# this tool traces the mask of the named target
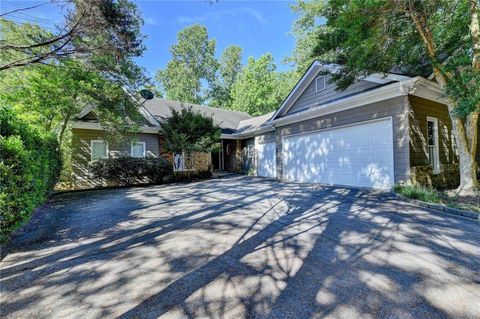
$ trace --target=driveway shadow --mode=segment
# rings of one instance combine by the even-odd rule
[[[388,194],[355,189],[284,183],[240,176],[187,184],[88,193],[57,198],[37,218],[43,229],[29,228],[15,239],[13,252],[1,263],[2,316],[13,317],[36,314],[42,317],[68,317],[72,316],[134,318],[182,317],[191,318],[323,318],[388,317],[393,318],[446,317],[480,317],[479,301],[480,241],[476,223],[432,213],[408,204],[401,203]]]

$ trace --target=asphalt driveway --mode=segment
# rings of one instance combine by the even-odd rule
[[[396,200],[388,194],[355,189],[282,183],[244,176],[232,175],[197,183],[72,193],[57,196],[40,211],[7,248],[9,253],[0,264],[1,276],[1,316],[8,318],[322,318],[480,318],[480,228],[478,223],[431,212]]]

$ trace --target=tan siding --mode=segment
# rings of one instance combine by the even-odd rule
[[[326,74],[326,84],[327,86],[325,90],[316,93],[316,87],[315,80],[317,77],[310,83],[302,94],[292,106],[287,113],[288,114],[294,113],[303,110],[320,105],[320,104],[352,94],[360,92],[374,87],[379,86],[379,84],[367,81],[358,81],[353,84],[345,90],[341,91],[337,91],[337,86],[333,83],[329,83],[331,76]]]
[[[451,126],[451,122],[448,111],[447,106],[436,102],[409,95],[410,105],[409,119],[410,127],[410,135],[411,139],[410,146],[410,166],[421,166],[428,165],[427,144],[426,140],[427,134],[427,116],[438,118],[439,134],[439,152],[441,164],[448,164],[457,163],[457,157],[454,150],[454,139]]]
[[[76,187],[87,187],[94,186],[88,167],[88,163],[91,161],[90,150],[91,140],[105,140],[105,134],[103,131],[82,129],[72,129],[72,161]],[[138,133],[130,135],[129,138],[141,142],[145,142],[147,156],[153,156],[155,157],[159,155],[159,137],[155,134]],[[109,157],[130,156],[130,142],[127,140],[119,143],[109,143]]]
[[[277,175],[282,177],[282,167],[281,163],[282,159],[281,153],[282,145],[282,137],[293,134],[311,132],[316,130],[356,123],[373,119],[388,117],[392,117],[393,121],[394,155],[394,173],[395,183],[402,181],[406,181],[408,177],[408,155],[407,151],[408,143],[408,137],[406,133],[408,124],[406,101],[405,97],[400,97],[348,110],[327,115],[288,125],[277,128]]]

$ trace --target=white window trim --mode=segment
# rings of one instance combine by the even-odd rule
[[[100,143],[104,143],[106,146],[106,157],[99,159],[108,159],[109,157],[109,146],[108,142],[107,142],[103,140],[91,140],[90,143],[90,159],[91,161],[95,160],[91,157],[93,157],[93,145],[95,142]]]
[[[178,153],[174,153],[176,152],[171,153],[173,154],[173,162],[172,164],[174,173],[175,172],[183,172],[187,171],[186,167],[185,166],[185,153],[183,150],[181,154],[183,162],[183,169],[178,170],[176,169],[175,168],[175,154],[180,154]]]
[[[247,158],[249,159],[254,158],[255,148],[255,146],[253,145],[248,145],[247,150]]]
[[[136,157],[139,158],[145,158],[146,156],[146,142],[138,142],[134,143],[131,143],[131,147],[130,156],[133,157],[134,157],[133,154],[133,147],[138,144],[144,145],[143,146],[143,152],[141,157]]]
[[[427,116],[427,156],[429,156],[428,149],[428,122],[430,122],[434,123],[433,131],[434,135],[434,148],[435,156],[433,168],[433,173],[435,174],[439,174],[440,172],[440,167],[439,146],[439,133],[438,122],[438,118],[432,117]]]
[[[326,80],[324,75],[320,76],[319,76],[315,78],[315,81],[316,93],[320,92],[326,89]],[[318,81],[319,79],[323,79],[323,88],[321,89],[318,88]]]

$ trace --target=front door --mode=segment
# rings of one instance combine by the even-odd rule
[[[212,152],[211,155],[211,161],[213,169],[214,170],[221,170],[221,156],[220,152]]]

